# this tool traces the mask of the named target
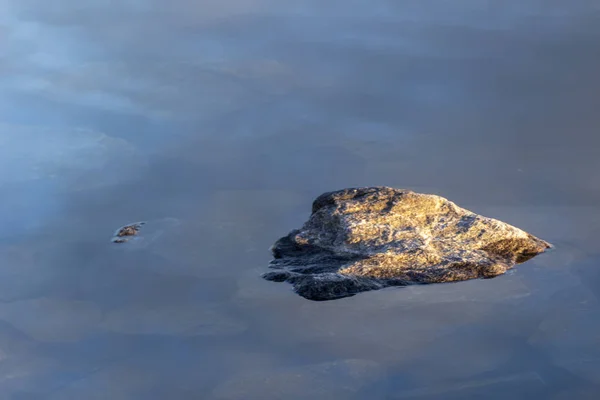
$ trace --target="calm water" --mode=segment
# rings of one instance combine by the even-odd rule
[[[449,399],[597,399],[600,392],[600,49],[600,4],[593,0],[460,0],[350,1],[198,0],[147,1],[0,0],[0,399],[96,400]],[[361,185],[386,185],[439,194],[479,213],[509,222],[555,244],[556,249],[497,279],[372,292],[337,301],[310,302],[292,293],[289,285],[262,281],[272,242],[307,219],[311,200],[323,191]],[[121,246],[109,243],[116,227],[140,220],[151,220],[146,240]]]

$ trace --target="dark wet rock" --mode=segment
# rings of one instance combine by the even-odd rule
[[[346,189],[321,195],[314,201],[311,216],[301,229],[295,230],[278,240],[272,248],[274,260],[269,264],[273,271],[262,275],[267,280],[292,283],[297,294],[312,300],[328,300],[350,296],[360,292],[395,286],[461,281],[479,278],[490,278],[503,274],[508,270],[550,248],[550,244],[506,223],[472,213],[439,196],[385,187]]]

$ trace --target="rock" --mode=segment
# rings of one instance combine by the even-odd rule
[[[138,247],[144,247],[148,244],[155,241],[160,238],[161,241],[168,237],[173,235],[173,231],[180,226],[181,222],[177,219],[169,217],[150,221],[144,221],[128,224],[121,227],[115,231],[111,240],[114,243],[129,243],[130,245],[134,243]],[[142,227],[144,227],[142,236]]]
[[[506,223],[472,213],[439,196],[385,187],[368,187],[347,189],[323,194],[314,201],[310,218],[301,229],[295,230],[278,240],[271,249],[274,257],[270,264],[273,271],[262,275],[267,280],[292,283],[297,294],[311,300],[330,300],[354,295],[360,292],[395,286],[448,282],[480,278],[490,278],[503,274],[517,263],[521,263],[552,247],[550,244]]]
[[[122,228],[117,229],[113,236],[112,241],[114,243],[124,243],[128,241],[132,236],[137,236],[141,228],[146,222],[137,222],[120,227]]]

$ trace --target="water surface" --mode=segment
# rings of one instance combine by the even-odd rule
[[[600,252],[597,245],[600,232],[600,77],[600,8],[596,1],[375,0],[370,2],[301,0],[147,1],[0,0],[0,392],[5,399],[144,399],[469,399],[474,398],[595,399],[600,391]],[[370,292],[338,301],[310,302],[292,293],[289,286],[260,280],[270,258],[269,245],[308,217],[312,199],[326,190],[382,184],[442,195],[475,212],[511,223],[556,245],[556,251],[542,255],[497,279]],[[158,221],[149,240],[120,246],[109,242],[114,229],[135,221]]]

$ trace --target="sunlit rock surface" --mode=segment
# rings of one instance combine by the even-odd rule
[[[472,213],[439,196],[385,187],[346,189],[321,195],[314,201],[311,216],[301,229],[293,231],[276,242],[272,248],[274,259],[269,266],[274,270],[264,275],[267,280],[292,283],[297,294],[312,300],[329,300],[353,295],[360,292],[392,286],[460,281],[479,278],[491,278],[502,274],[517,264],[525,261],[550,248],[550,244],[506,223]]]
[[[116,230],[111,238],[111,242],[119,244],[122,243],[127,243],[131,246],[140,248],[160,239],[162,240],[169,236],[174,234],[174,230],[181,225],[181,221],[175,218],[168,217],[151,221],[142,221],[128,224],[121,227]]]

